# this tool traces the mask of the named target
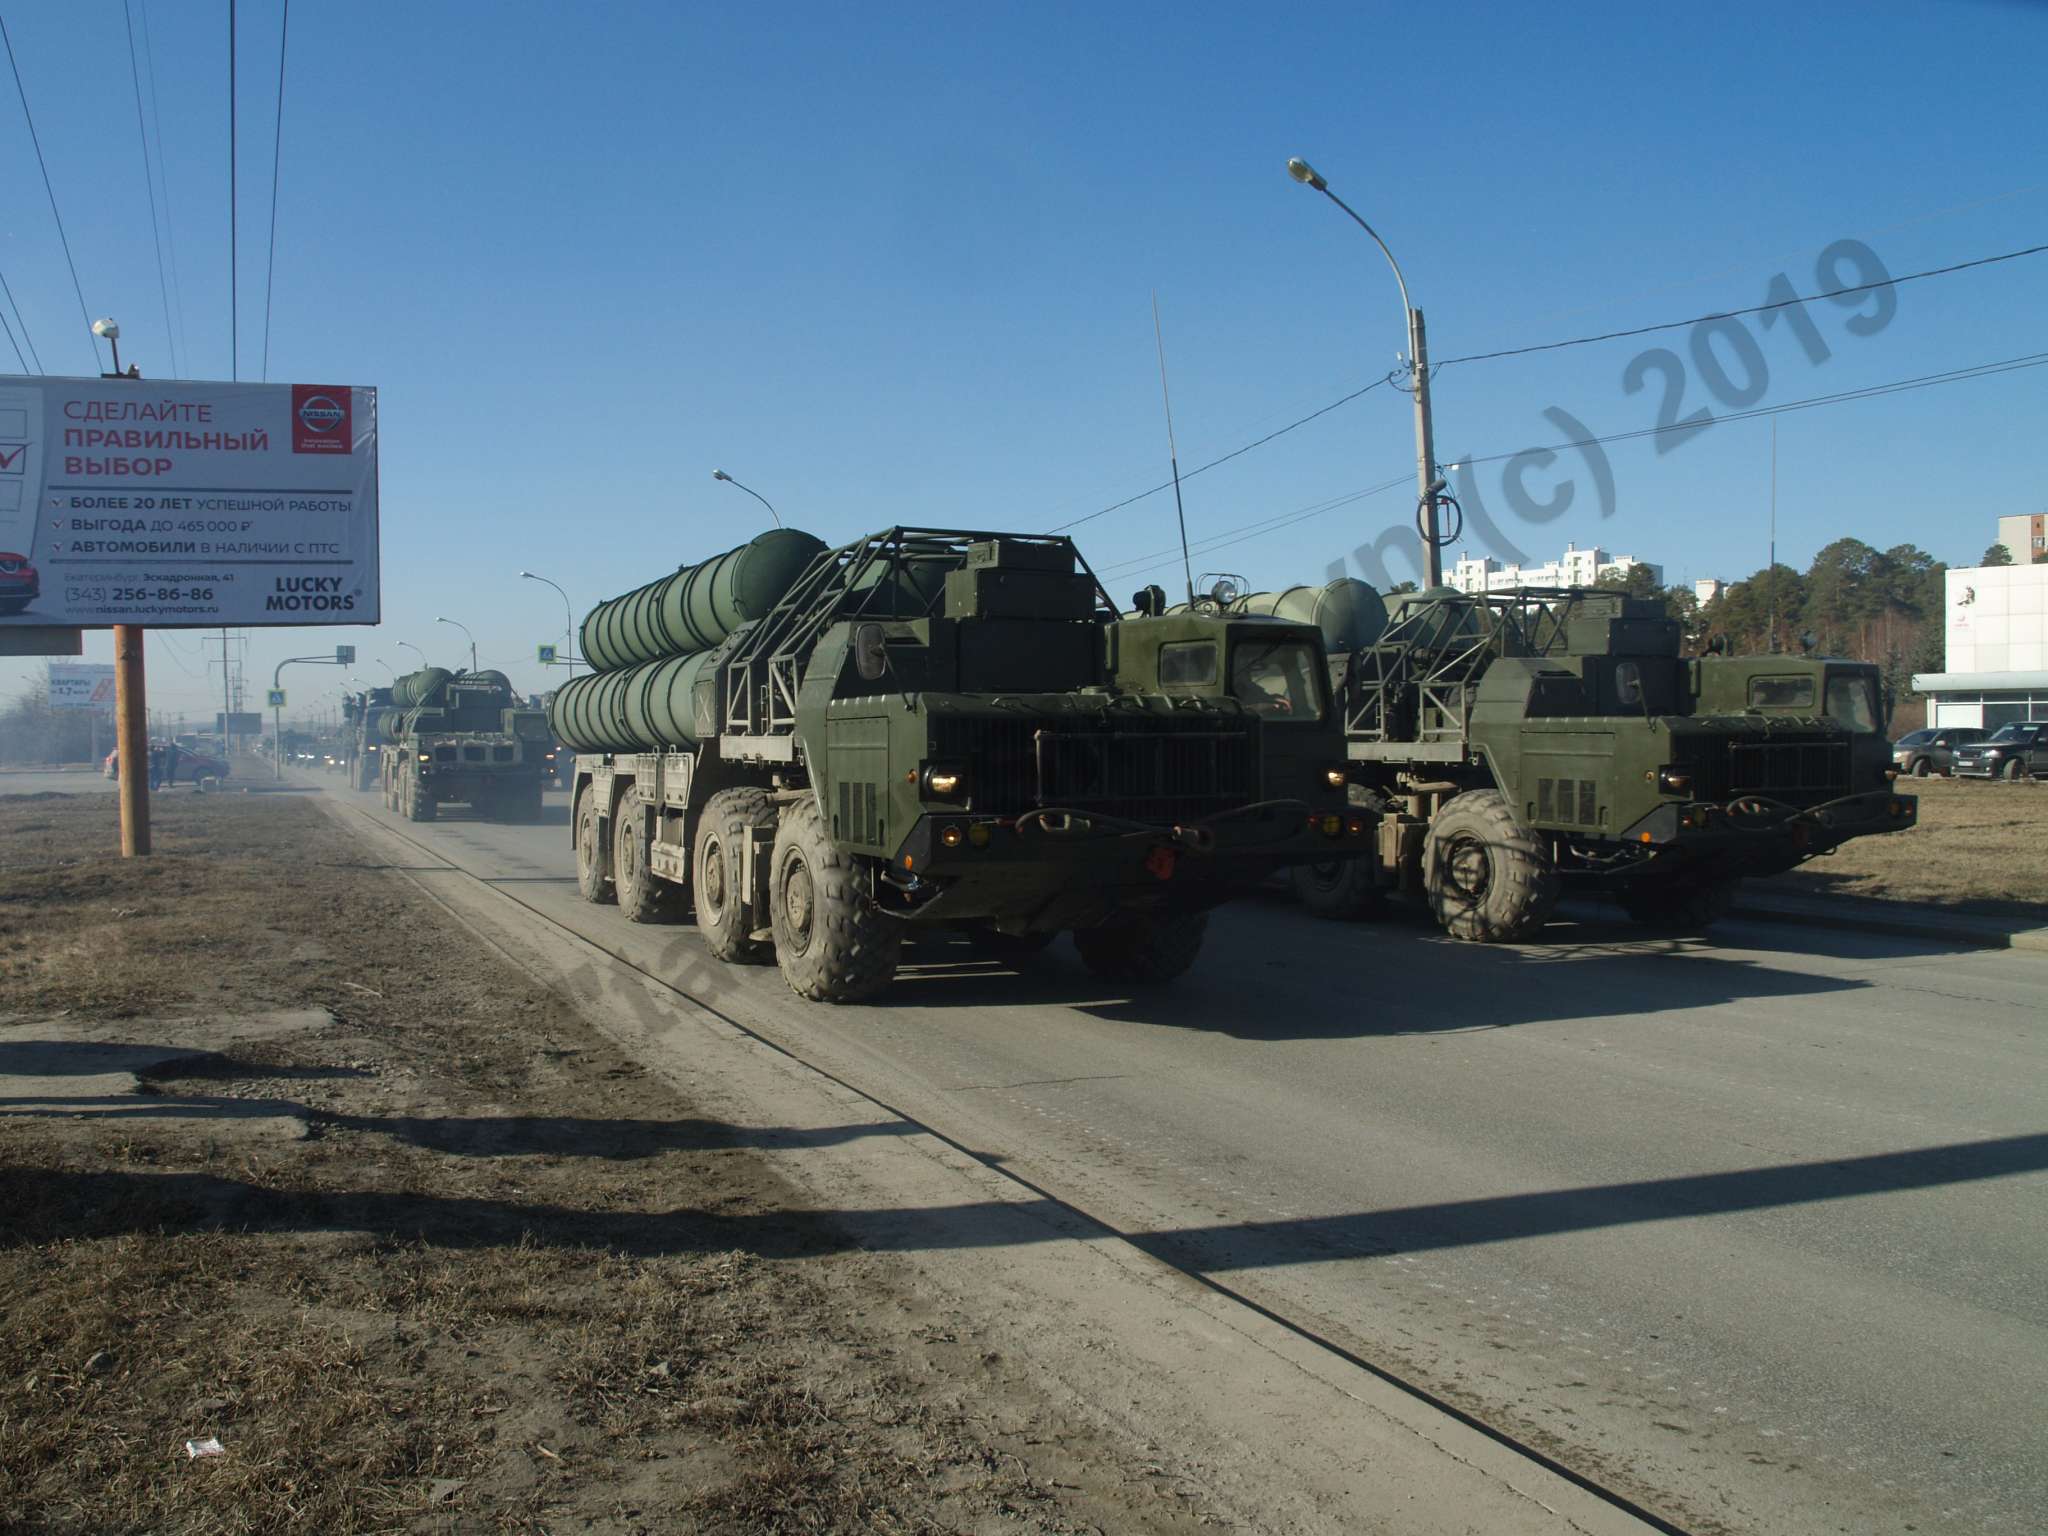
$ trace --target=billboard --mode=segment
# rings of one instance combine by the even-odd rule
[[[227,713],[217,711],[214,729],[216,735],[257,736],[262,735],[263,719],[261,713],[239,711]]]
[[[88,709],[103,713],[111,713],[115,706],[115,668],[110,664],[52,663],[48,667],[48,698],[51,709],[80,710]]]
[[[0,628],[31,625],[197,627],[378,623],[380,619],[376,391],[367,387],[9,376],[0,383]]]

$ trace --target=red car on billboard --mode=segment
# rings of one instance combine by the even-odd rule
[[[0,550],[0,616],[19,614],[40,596],[39,576],[36,568],[25,555]]]

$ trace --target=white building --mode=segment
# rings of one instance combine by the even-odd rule
[[[1930,695],[1929,726],[1996,726],[2019,721],[2048,720],[2048,564],[2029,564],[2022,548],[2007,544],[2019,564],[1951,570],[1945,574],[1945,672],[1914,676],[1914,690]],[[2027,519],[2001,519],[2001,536],[2010,522],[2026,523]]]
[[[1660,587],[1663,583],[1663,568],[1628,556],[1611,556],[1596,547],[1584,550],[1570,544],[1562,557],[1539,566],[1519,566],[1480,556],[1458,558],[1449,577],[1449,584],[1461,592],[1475,594],[1533,588],[1593,587],[1601,577],[1626,577],[1633,569],[1644,569]]]
[[[1727,590],[1727,584],[1719,578],[1702,578],[1694,581],[1693,585],[1697,603],[1702,607],[1715,600]]]
[[[2048,560],[2048,514],[2001,516],[1998,521],[1998,543],[2004,545],[2015,564],[2022,565]]]

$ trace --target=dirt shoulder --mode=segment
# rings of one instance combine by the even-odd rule
[[[589,1027],[564,1000],[512,968],[300,799],[233,795],[160,798],[152,860],[114,859],[113,805],[105,796],[0,798],[0,1243],[0,1531],[323,1530],[974,1531],[1183,1530],[1198,1522],[1160,1473],[1041,1406],[983,1405],[973,1360],[936,1328],[878,1331],[871,1318],[905,1313],[885,1260],[848,1249],[729,1127],[703,1118]],[[191,1458],[184,1443],[213,1438],[223,1454]]]
[[[2048,922],[2048,786],[2032,781],[2017,783],[1929,779],[1900,781],[1900,789],[1919,797],[1918,823],[1908,831],[1859,838],[1791,873],[1756,883],[1759,890],[1792,895],[1835,895],[1934,904],[1960,913]]]

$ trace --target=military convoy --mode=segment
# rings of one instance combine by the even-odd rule
[[[430,667],[399,677],[391,688],[366,694],[357,724],[362,746],[351,782],[363,787],[372,762],[388,808],[420,823],[434,820],[441,803],[464,803],[486,819],[536,822],[540,817],[549,727],[543,712],[522,707],[508,679],[498,671],[462,672]],[[377,694],[389,694],[382,703],[372,703]]]
[[[1373,857],[1297,867],[1291,880],[1308,908],[1328,917],[1364,915],[1391,892],[1418,896],[1452,936],[1481,942],[1521,939],[1542,925],[1563,892],[1605,895],[1646,925],[1698,929],[1728,909],[1740,878],[1781,872],[1855,837],[1913,826],[1917,801],[1893,789],[1877,669],[1868,664],[1790,656],[1682,655],[1680,625],[1657,603],[1597,589],[1523,590],[1474,596],[1443,588],[1397,596],[1378,624],[1354,581],[1263,599],[1220,592],[1206,604],[1217,611],[1323,611],[1331,643],[1333,688],[1344,734],[1352,810],[1371,817]]]
[[[598,606],[581,627],[582,656],[599,670],[561,686],[550,706],[556,736],[577,750],[572,819],[580,892],[643,922],[679,917],[688,903],[714,957],[735,962],[775,960],[793,991],[818,1001],[869,997],[891,981],[907,931],[962,928],[994,953],[1017,956],[1070,931],[1084,964],[1118,983],[1162,983],[1194,962],[1209,909],[1300,863],[1363,857],[1371,820],[1346,806],[1347,771],[1322,637],[1316,626],[1277,617],[1161,611],[1124,618],[1066,537],[897,527],[837,549],[783,530]]]

